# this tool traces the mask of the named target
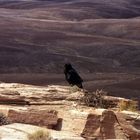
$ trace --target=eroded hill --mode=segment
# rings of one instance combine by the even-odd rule
[[[76,69],[80,72],[84,80],[84,87],[91,90],[102,89],[109,91],[112,95],[130,98],[139,98],[140,47],[140,24],[139,11],[140,13],[139,4],[140,4],[138,0],[118,0],[120,1],[112,0],[85,0],[70,0],[72,1],[63,0],[28,1],[9,1],[1,0],[0,3],[0,71],[0,81],[9,82],[16,82],[40,85],[55,84],[66,85],[63,73],[63,65],[67,62],[71,62]],[[27,74],[20,74],[25,73]]]
[[[140,31],[139,8],[139,2],[135,1],[128,1],[124,0],[118,1],[90,1],[79,0],[75,1],[0,1],[0,18],[1,16],[0,29],[0,66],[1,64],[0,72],[6,73],[11,72],[55,72],[61,73],[63,64],[68,61],[72,62],[83,72],[97,72],[123,70],[130,70],[139,71],[140,64],[139,60],[140,48],[139,36]]]

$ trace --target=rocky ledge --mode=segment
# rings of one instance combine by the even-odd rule
[[[92,106],[82,101],[86,99],[85,96],[88,92],[83,91],[70,87],[53,85],[44,87],[38,86],[26,85],[13,83],[11,84],[1,83],[0,86],[0,135],[0,140],[85,140],[83,139],[90,140],[98,139],[96,140],[113,139],[136,140],[140,140],[140,116],[139,112],[124,111],[120,111],[118,104],[122,101],[130,101],[122,98],[112,97],[105,95],[103,97],[105,101],[110,101],[107,103],[113,103],[113,106],[110,106],[106,109],[99,106]],[[91,98],[94,97],[90,95],[90,102],[92,101]]]

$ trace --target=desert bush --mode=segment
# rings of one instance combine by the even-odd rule
[[[81,100],[88,106],[99,107],[104,108],[108,108],[109,107],[109,103],[105,100],[104,101],[104,96],[108,93],[102,90],[96,90],[95,92],[89,93],[91,92],[86,92],[84,96]]]
[[[0,126],[9,124],[9,122],[6,116],[2,113],[0,113]]]
[[[43,129],[41,129],[31,134],[28,134],[28,139],[31,140],[50,140],[50,136],[49,132]]]
[[[127,101],[123,100],[121,101],[120,101],[118,105],[120,110],[123,111],[123,110],[132,111],[137,111],[138,107],[138,102],[133,100],[129,100]]]

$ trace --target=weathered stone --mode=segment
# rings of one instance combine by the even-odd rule
[[[89,114],[85,127],[81,135],[82,136],[86,138],[87,140],[88,138],[95,139],[93,138],[102,139],[125,139],[123,140],[127,139],[121,128],[121,127],[118,122],[116,116],[114,112],[112,111],[104,110],[106,111],[103,111],[102,115],[93,114]]]
[[[42,104],[47,104],[47,102],[59,101],[66,100],[71,100],[75,101],[79,100],[80,94],[83,94],[83,92],[73,93],[70,92],[71,88],[70,87],[62,86],[54,86],[42,87],[32,86],[20,84],[10,83],[12,84],[7,84],[1,83],[0,86],[0,104],[16,104],[25,105]]]
[[[85,139],[73,133],[65,131],[60,131],[62,132],[58,131],[52,131],[50,132],[51,136],[51,140],[85,140]]]
[[[119,124],[119,123],[114,112],[112,111],[107,110],[103,112],[101,118],[101,122],[100,122],[101,124],[100,129],[101,137],[104,139],[122,139],[120,138],[124,139],[127,139],[120,125]]]
[[[51,86],[43,87],[27,85],[19,84],[0,84],[0,97],[1,101],[3,100],[2,105],[0,105],[0,111],[7,116],[12,123],[16,122],[23,123],[32,124],[40,126],[45,126],[52,129],[48,131],[57,130],[52,132],[53,139],[64,140],[82,140],[86,137],[86,140],[92,140],[97,139],[101,140],[106,139],[122,139],[124,140],[128,138],[134,140],[139,140],[139,131],[140,123],[136,115],[134,118],[130,115],[125,118],[121,117],[117,115],[112,111],[104,109],[96,109],[92,107],[87,106],[83,106],[80,101],[83,96],[85,92],[81,91],[77,91],[73,92],[70,87],[62,86]],[[116,97],[104,96],[104,100],[107,100],[110,106],[109,107],[117,106],[118,102],[125,99]],[[10,136],[9,136],[9,140],[17,140]],[[24,101],[30,103],[30,105],[24,104]],[[23,124],[23,129],[26,129]],[[20,135],[22,133],[16,132]],[[22,100],[23,103],[21,107]],[[117,110],[116,108],[112,110]],[[6,127],[1,127],[4,129]],[[49,111],[51,107],[51,111]]]
[[[100,137],[100,116],[98,115],[93,114],[89,114],[87,118],[87,121],[84,129],[81,135],[81,136],[86,138],[91,137],[89,138],[93,137],[92,138]]]
[[[63,119],[62,126],[61,130],[63,131],[72,132],[80,135],[83,130],[83,129],[85,125],[88,114],[88,112],[83,112],[85,111],[78,110],[74,108],[72,109],[67,111],[59,112],[62,114],[59,114],[62,119]]]
[[[17,110],[9,110],[8,115],[8,120],[12,123],[20,123],[29,124],[41,126],[45,126],[49,128],[51,128],[55,125],[56,125],[58,120],[57,113],[58,112],[51,110],[53,111],[41,110],[43,111],[39,110],[29,110],[25,111]]]
[[[36,140],[38,140],[42,138],[42,140],[49,140],[50,135],[47,129],[35,126],[25,124],[21,124],[16,123],[12,124],[3,126],[0,126],[0,139],[3,140],[30,140],[35,134]]]
[[[21,96],[19,92],[10,90],[2,90],[4,91],[0,91],[0,104],[17,104],[24,105],[29,104],[28,100],[27,102],[24,96]]]
[[[69,94],[69,96],[65,99],[71,101],[76,101],[81,99],[84,95],[84,93],[80,91],[79,91]]]
[[[11,83],[7,84],[5,83],[1,83],[0,86],[0,104],[7,104],[32,105],[44,105],[49,103],[47,102],[60,101],[64,100],[67,101],[81,101],[81,99],[83,99],[84,94],[87,95],[89,95],[88,99],[88,101],[90,97],[90,102],[92,102],[94,94],[88,93],[89,92],[79,90],[75,92],[72,91],[72,88],[65,86],[53,86],[55,85],[44,87],[34,86],[21,84]],[[119,101],[124,100],[126,99],[122,98],[118,98],[109,96],[103,96],[104,105],[101,105],[101,107],[106,107],[104,108],[112,107],[116,107]],[[92,94],[93,96],[91,96]],[[90,105],[90,103],[88,104]]]
[[[140,130],[137,125],[137,127],[135,127],[136,123],[140,122],[140,120],[139,120],[136,118],[134,118],[129,115],[122,113],[116,113],[117,118],[124,132],[129,138],[131,140],[140,140]]]

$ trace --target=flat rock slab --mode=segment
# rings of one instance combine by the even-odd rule
[[[57,86],[59,85],[53,86],[48,86],[44,87],[27,85],[22,84],[10,83],[0,83],[0,104],[9,104],[24,105],[35,105],[39,104],[41,105],[46,104],[46,105],[51,102],[56,101],[60,101],[64,100],[68,101],[70,100],[77,101],[80,97],[84,95],[82,91],[78,91],[77,94],[75,90],[75,92],[72,92],[73,89],[71,87],[63,86]],[[65,102],[62,103],[65,104]]]
[[[0,104],[14,104],[25,105],[30,103],[27,101],[26,101],[25,97],[20,95],[21,94],[17,91],[9,90],[0,90]]]
[[[12,123],[19,123],[30,124],[40,126],[44,126],[50,128],[51,128],[56,125],[57,125],[58,118],[57,116],[57,112],[53,110],[25,110],[27,111],[19,110],[9,110],[8,115],[8,120]]]
[[[12,124],[3,126],[0,127],[0,140],[29,140],[29,136],[30,138],[31,136],[36,134],[40,132],[44,134],[44,139],[42,140],[47,140],[47,136],[49,136],[49,131],[48,133],[47,129],[31,125],[22,124],[16,123]],[[39,135],[38,136],[37,135],[38,139],[39,140]]]
[[[64,104],[64,105],[71,101],[76,101],[76,102],[83,98],[84,100],[84,97],[85,91],[83,91],[74,87],[65,86],[55,85],[49,85],[45,87],[38,86],[28,85],[13,83],[0,83],[0,104],[7,104],[26,105],[47,105],[51,103],[53,104],[57,104],[53,102],[55,101],[59,101],[58,105],[59,103]],[[109,96],[105,96],[104,98],[107,103],[109,103],[109,106],[116,107],[119,102],[126,99],[122,98],[118,98]],[[86,93],[88,96],[88,94],[90,95],[92,93]],[[67,101],[65,102],[60,102],[62,101]]]
[[[139,117],[140,115],[135,113],[128,114],[130,113],[128,112],[129,113],[124,112],[126,113],[122,112],[124,113],[116,113],[117,118],[124,132],[126,133],[129,138],[129,139],[136,140],[140,140],[140,125],[139,127],[140,121],[140,117]]]
[[[74,134],[75,133],[71,133],[67,131],[52,131],[50,132],[51,136],[51,140],[85,140],[85,139],[79,136]]]

